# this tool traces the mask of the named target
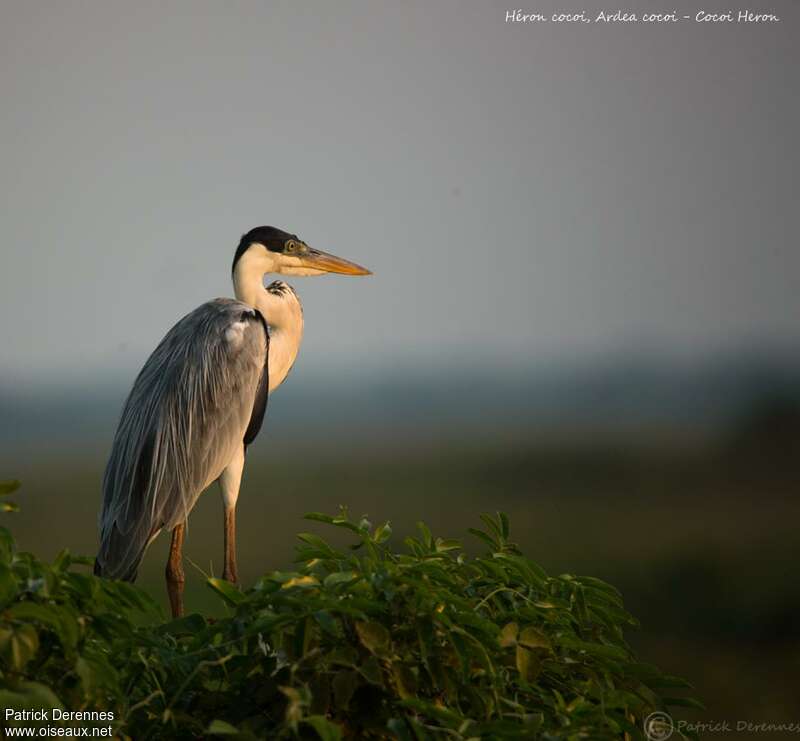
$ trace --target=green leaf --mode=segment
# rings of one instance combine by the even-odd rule
[[[436,538],[435,545],[436,552],[439,553],[447,552],[455,550],[459,550],[462,546],[460,540]]]
[[[651,687],[656,688],[669,688],[694,689],[693,685],[683,678],[678,676],[662,674],[659,671],[658,675],[646,683]]]
[[[31,602],[20,602],[13,605],[8,609],[7,614],[14,620],[33,622],[37,622],[50,629],[58,636],[63,646],[70,651],[75,649],[78,639],[78,625],[73,615],[67,610],[57,605],[44,605]]]
[[[304,514],[304,519],[322,522],[328,524],[334,524],[335,518],[326,514],[317,512],[313,512]]]
[[[270,573],[268,577],[271,580],[282,584],[301,575],[297,572],[285,572],[276,570]]]
[[[206,627],[206,619],[201,615],[197,613],[193,613],[173,620],[162,625],[157,628],[157,632],[161,634],[168,634],[173,636],[194,635],[198,633]]]
[[[356,623],[356,630],[362,644],[373,653],[377,655],[384,655],[388,651],[391,640],[389,632],[382,624],[372,621]]]
[[[562,636],[559,641],[562,645],[577,651],[584,652],[592,656],[621,661],[625,661],[629,659],[629,652],[621,647],[604,644],[595,642],[585,641],[569,636]]]
[[[316,732],[319,737],[322,741],[341,741],[342,737],[342,732],[341,727],[322,716],[318,715],[313,715],[305,718],[303,722],[311,726]]]
[[[305,588],[303,589],[318,587],[320,584],[318,580],[314,577],[309,575],[298,575],[286,581],[282,585],[281,589],[301,588]]]
[[[0,560],[4,562],[10,562],[14,553],[15,545],[13,537],[9,531],[5,527],[0,527]]]
[[[333,636],[337,636],[341,634],[340,625],[338,621],[328,610],[318,610],[312,615],[316,621],[325,632]]]
[[[536,629],[528,626],[522,630],[517,638],[516,659],[516,665],[521,678],[528,683],[533,683],[542,670],[542,657],[551,650],[550,643],[546,636]]]
[[[332,516],[318,512],[305,513],[304,519],[321,522],[327,524],[348,529],[356,533],[360,532],[358,527],[350,521],[345,507],[341,507],[339,516]]]
[[[339,671],[335,675],[332,681],[332,686],[334,699],[337,709],[344,711],[348,709],[350,701],[356,690],[359,684],[358,680],[359,676],[355,671]]]
[[[59,553],[54,560],[52,566],[54,571],[62,572],[68,570],[72,562],[72,558],[69,549],[63,548]]]
[[[532,627],[526,627],[520,633],[517,639],[517,643],[521,646],[530,650],[536,650],[540,649],[548,652],[552,650],[550,640],[539,630]]]
[[[359,578],[359,574],[353,571],[342,571],[340,572],[334,572],[325,577],[323,583],[326,588],[330,588],[342,584],[350,583]]]
[[[409,699],[402,701],[402,704],[415,710],[422,714],[434,718],[442,723],[446,726],[459,728],[465,719],[458,713],[445,707],[442,707],[431,702],[418,699]]]
[[[669,706],[684,707],[702,710],[707,710],[704,704],[695,698],[687,697],[673,698],[669,697],[667,698],[661,698],[665,705]]]
[[[75,671],[80,679],[84,689],[88,693],[93,691],[96,685],[94,668],[92,666],[84,657],[80,657],[76,660],[75,667]]]
[[[506,539],[509,537],[510,530],[508,517],[506,513],[498,511],[497,515],[499,519],[501,527],[501,533],[503,538]]]
[[[485,542],[493,550],[497,549],[499,545],[493,538],[483,531],[475,528],[468,528],[469,533]]]
[[[492,516],[487,513],[480,513],[480,518],[494,534],[498,537],[502,537],[502,530],[500,525]]]
[[[241,733],[237,727],[223,720],[215,719],[209,725],[204,732],[209,735],[222,736],[237,736]]]
[[[0,608],[10,602],[16,597],[18,588],[17,580],[11,568],[4,562],[0,560]]]
[[[0,653],[7,664],[15,671],[20,672],[25,666],[37,653],[39,646],[39,640],[38,633],[33,625],[26,624],[18,626],[6,626],[0,627]]]
[[[12,619],[28,621],[35,621],[57,630],[59,626],[59,618],[49,606],[32,602],[21,602],[12,606],[7,613]]]
[[[371,656],[358,667],[358,670],[363,677],[369,682],[374,685],[383,686],[383,680],[380,666],[375,656]]]
[[[386,523],[378,527],[375,531],[373,537],[373,541],[378,544],[384,543],[390,538],[392,533],[392,529],[388,521]]]
[[[417,680],[414,674],[405,664],[395,661],[392,665],[392,669],[396,690],[399,697],[404,700],[414,697],[417,691]]]
[[[431,532],[427,526],[424,522],[420,521],[421,522],[417,522],[417,528],[419,529],[422,536],[422,542],[425,547],[429,550],[431,550],[433,546],[433,538]]]
[[[412,737],[409,732],[405,720],[401,718],[391,718],[387,723],[387,729],[393,733],[392,737],[398,741],[412,741]],[[421,736],[416,736],[417,740],[423,737]]]
[[[526,582],[539,587],[543,586],[547,579],[547,576],[543,569],[528,559],[518,555],[506,553],[493,553],[493,559],[504,562],[510,565],[517,574]]]
[[[64,705],[50,687],[40,682],[24,681],[17,684],[11,689],[0,689],[0,707],[19,710],[28,709],[36,710],[57,708],[64,710]]]
[[[353,532],[358,534],[361,532],[358,526],[354,523],[346,519],[339,517],[333,519],[332,524],[335,526],[347,529]]]
[[[223,598],[227,602],[234,607],[244,601],[245,597],[243,593],[233,584],[220,578],[211,577],[207,581],[208,586]]]
[[[519,632],[519,628],[517,622],[511,622],[504,626],[499,635],[499,643],[501,647],[509,647],[517,645],[517,637]]]
[[[21,484],[20,480],[7,480],[3,481],[0,481],[0,496],[5,496],[14,492],[20,488]]]
[[[533,683],[542,670],[541,657],[535,653],[524,648],[518,645],[516,652],[516,666],[520,676],[525,682]]]
[[[318,536],[312,533],[299,533],[296,537],[311,546],[329,558],[334,558],[339,554],[324,540]]]

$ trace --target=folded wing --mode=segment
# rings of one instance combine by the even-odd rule
[[[267,364],[269,338],[266,323],[258,311],[243,303],[225,298],[207,302],[180,320],[165,336],[139,374],[125,404],[103,480],[103,501],[99,524],[101,541],[94,572],[112,578],[133,580],[147,546],[162,528],[169,530],[185,520],[205,487],[216,480],[242,445],[250,444],[260,428],[267,400],[268,373]]]

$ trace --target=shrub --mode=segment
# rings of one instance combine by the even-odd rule
[[[61,708],[113,712],[115,734],[125,739],[228,738],[386,739],[643,738],[643,719],[674,704],[698,704],[689,698],[669,699],[663,691],[688,684],[635,660],[622,634],[635,624],[614,588],[593,577],[549,576],[510,541],[508,518],[483,516],[484,529],[470,529],[487,550],[480,558],[467,557],[458,541],[435,538],[421,522],[418,538],[407,537],[402,554],[389,549],[390,527],[351,519],[343,508],[338,515],[310,514],[307,518],[348,532],[355,543],[341,551],[313,533],[300,533],[296,572],[270,572],[244,593],[224,580],[209,578],[208,585],[230,606],[229,615],[217,620],[194,614],[166,623],[157,621],[158,608],[144,592],[129,584],[105,581],[82,571],[91,561],[62,553],[51,565],[15,550],[9,531],[0,528],[0,705],[19,708]]]

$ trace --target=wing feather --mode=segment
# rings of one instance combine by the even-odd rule
[[[263,377],[267,375],[268,335],[263,317],[251,306],[228,299],[209,301],[180,320],[165,336],[139,374],[125,404],[103,479],[103,503],[99,522],[101,543],[94,571],[111,578],[134,579],[145,549],[162,528],[169,530],[185,520],[202,491],[217,478],[246,439],[257,416],[259,427],[267,400],[258,398]]]

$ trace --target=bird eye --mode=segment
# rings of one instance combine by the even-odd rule
[[[296,243],[292,240],[288,240],[285,246],[285,251],[288,253],[294,253],[296,249]]]

